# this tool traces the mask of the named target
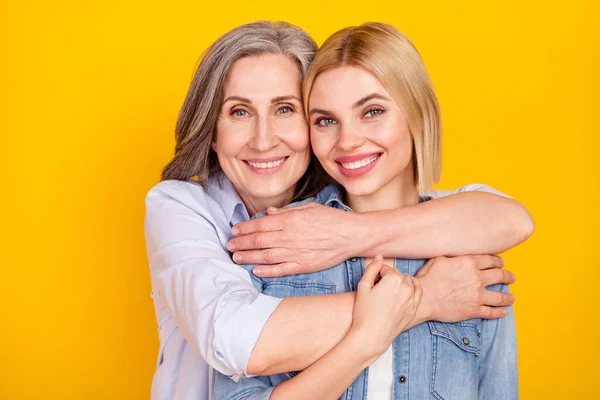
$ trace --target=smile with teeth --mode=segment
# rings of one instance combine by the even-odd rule
[[[340,163],[344,169],[356,169],[364,167],[370,164],[379,158],[381,154],[378,154],[355,162],[347,163]]]
[[[246,161],[249,165],[255,168],[262,169],[273,168],[278,166],[282,163],[284,162],[287,157],[284,157],[280,159],[275,161],[263,163],[259,163],[248,161]]]

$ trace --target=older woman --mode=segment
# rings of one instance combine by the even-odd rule
[[[310,152],[308,126],[303,114],[301,82],[317,46],[301,29],[285,23],[256,22],[236,28],[217,40],[206,52],[192,82],[178,120],[176,155],[163,172],[163,181],[151,190],[146,200],[146,238],[161,345],[152,390],[153,399],[206,399],[210,390],[212,368],[236,380],[244,376],[302,370],[315,362],[342,340],[352,323],[356,292],[338,293],[331,288],[314,296],[293,296],[282,299],[257,292],[247,271],[232,263],[226,243],[232,238],[231,227],[270,206],[281,207],[293,201],[308,199],[324,186],[323,173]],[[512,199],[483,192],[470,192],[449,196],[407,209],[401,215],[394,210],[364,216],[366,224],[377,220],[376,247],[388,257],[429,257],[453,254],[495,253],[516,245],[531,233],[531,220],[526,210]],[[423,320],[459,321],[474,317],[499,318],[514,300],[511,295],[489,296],[482,283],[511,283],[515,277],[500,268],[501,259],[489,256],[471,256],[431,261],[429,273],[414,281],[391,274],[388,285],[379,285],[378,296],[368,296],[356,307],[371,310],[376,307],[396,325],[385,328],[388,336],[409,325],[414,312]],[[340,228],[331,232],[344,245],[319,251],[324,263],[311,262],[311,270],[324,269],[346,258],[375,255],[367,251],[357,254],[357,241],[370,241],[368,228],[349,231],[343,228],[358,222],[351,214],[319,209],[320,223]],[[407,222],[413,234],[397,235],[397,226]],[[432,227],[431,221],[443,214],[444,225]],[[434,232],[445,239],[434,243],[426,234]],[[372,299],[384,299],[394,295],[398,300],[373,304]],[[315,209],[294,210],[296,218]],[[421,255],[406,250],[428,248]],[[424,294],[419,305],[419,286]]]

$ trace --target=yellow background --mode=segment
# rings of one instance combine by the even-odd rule
[[[159,180],[159,172],[172,155],[174,124],[199,54],[220,35],[239,24],[259,19],[283,19],[304,27],[319,43],[339,28],[373,19],[391,23],[410,35],[424,57],[440,96],[445,126],[443,188],[453,188],[471,182],[484,182],[526,203],[536,221],[536,233],[527,243],[506,254],[506,265],[519,276],[515,286],[522,399],[583,399],[598,396],[599,266],[598,258],[599,186],[600,13],[596,1],[394,1],[264,1],[260,2],[146,1],[4,1],[0,3],[1,180],[0,371],[0,399],[147,399],[157,353],[157,338],[142,231],[144,194]]]

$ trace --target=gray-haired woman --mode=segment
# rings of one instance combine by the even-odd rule
[[[197,70],[177,122],[175,156],[163,172],[163,180],[147,194],[145,228],[154,299],[161,343],[152,389],[153,399],[207,399],[213,368],[235,380],[251,375],[267,375],[304,369],[342,340],[352,321],[356,293],[347,293],[280,299],[258,293],[245,270],[233,263],[226,243],[232,238],[231,227],[272,206],[281,208],[293,201],[308,200],[326,184],[326,177],[310,152],[308,127],[302,109],[301,80],[316,50],[316,44],[299,28],[286,23],[257,22],[240,26],[222,36],[207,50]],[[455,194],[402,210],[390,210],[359,216],[321,207],[310,206],[285,213],[289,220],[311,218],[326,226],[336,245],[312,255],[311,270],[321,270],[354,256],[427,257],[462,254],[493,254],[516,245],[531,234],[532,222],[525,208],[512,199],[491,193],[488,187],[470,186]],[[413,283],[423,288],[423,301],[412,312],[409,304],[417,305],[414,291],[378,310],[400,322],[412,319],[411,313],[449,322],[476,317],[497,318],[505,314],[504,306],[513,302],[511,295],[502,296],[494,305],[483,302],[485,287],[474,283],[459,291],[437,286],[439,282],[483,282],[483,276],[500,271],[494,283],[511,283],[515,276],[502,269],[498,257],[484,256],[431,259],[429,273]],[[254,235],[254,246],[263,247],[260,240],[272,240],[268,236]],[[402,234],[402,225],[411,224],[411,235]],[[303,243],[310,243],[311,232],[302,232]],[[431,222],[443,217],[445,223],[435,226]],[[434,192],[433,198],[452,193]],[[278,262],[288,262],[277,252]],[[252,253],[246,253],[245,261],[252,260]],[[445,240],[431,240],[432,234]],[[315,232],[313,242],[320,239]]]

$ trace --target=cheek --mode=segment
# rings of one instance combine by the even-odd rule
[[[219,156],[236,156],[243,148],[247,140],[243,130],[239,129],[235,129],[235,127],[227,126],[229,127],[218,127],[217,130],[216,138],[212,145],[214,151],[218,153]]]
[[[280,124],[278,128],[281,132],[284,132],[286,144],[295,152],[301,152],[309,150],[310,142],[309,130],[307,125],[303,118],[301,119],[293,119]]]
[[[379,144],[386,148],[390,151],[402,156],[408,155],[409,158],[412,153],[412,136],[408,127],[404,122],[398,122],[400,123],[387,124],[378,128],[375,134],[378,138]]]
[[[327,138],[328,137],[319,132],[311,132],[311,143],[312,149],[316,157],[323,163],[326,159],[331,147]]]

